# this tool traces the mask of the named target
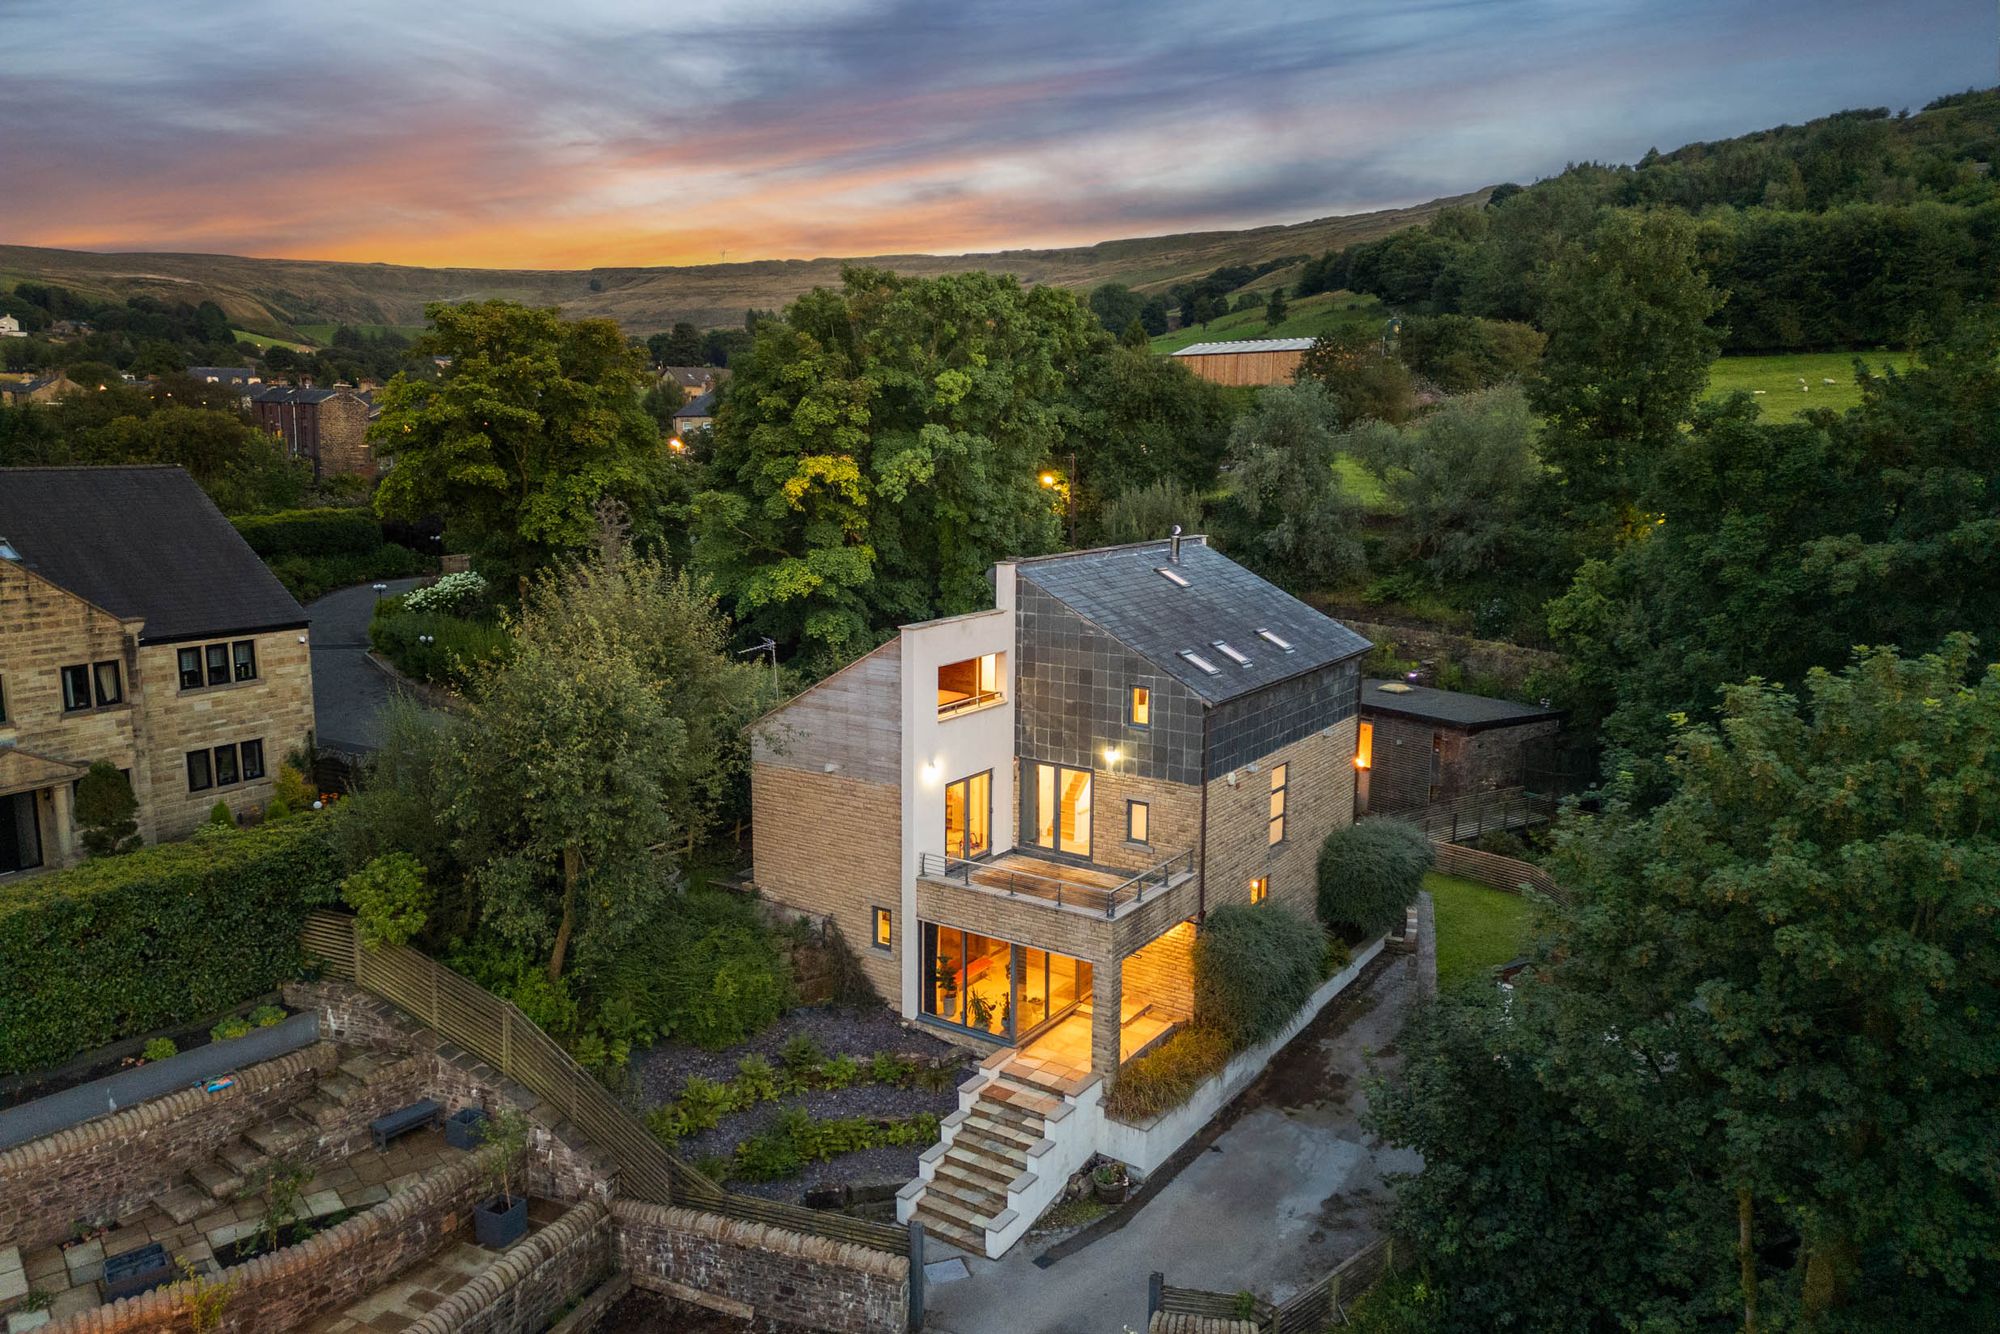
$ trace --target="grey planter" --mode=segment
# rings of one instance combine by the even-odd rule
[[[468,1151],[478,1148],[484,1139],[487,1116],[483,1109],[476,1107],[467,1107],[447,1118],[444,1124],[445,1139],[449,1146]]]
[[[496,1195],[480,1202],[473,1210],[475,1233],[478,1244],[491,1249],[504,1249],[524,1237],[527,1229],[527,1198],[523,1196],[510,1198]]]

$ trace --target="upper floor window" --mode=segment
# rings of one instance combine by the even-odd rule
[[[1269,808],[1268,841],[1270,845],[1276,845],[1284,841],[1287,809],[1288,783],[1288,764],[1278,764],[1272,769]]]
[[[1133,727],[1150,727],[1151,695],[1150,688],[1146,686],[1133,686],[1129,688],[1127,720]]]
[[[1373,724],[1365,721],[1359,724],[1357,750],[1354,763],[1357,769],[1365,771],[1372,768]]]
[[[1127,800],[1127,841],[1142,844],[1150,843],[1150,808],[1148,802],[1140,800]]]
[[[946,852],[949,856],[968,859],[982,856],[990,850],[991,796],[991,770],[947,784],[945,798]]]
[[[1092,771],[1047,764],[1036,764],[1036,801],[1034,823],[1035,840],[1040,847],[1088,857],[1091,853]]]
[[[61,671],[64,712],[72,712],[122,703],[122,676],[120,663],[114,659],[95,663],[64,666]]]
[[[937,705],[938,716],[942,718],[1001,702],[1004,697],[1004,653],[990,653],[978,657],[942,665],[938,668]]]
[[[183,691],[257,679],[256,653],[254,639],[180,648],[177,655],[179,683]]]

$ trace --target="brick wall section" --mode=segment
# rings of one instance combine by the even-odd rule
[[[1124,959],[1122,968],[1124,998],[1129,1003],[1152,1006],[1154,1013],[1177,1020],[1188,1020],[1193,1013],[1192,950],[1195,932],[1192,922],[1183,922]]]
[[[1152,867],[1169,856],[1194,850],[1199,840],[1201,790],[1198,786],[1140,777],[1129,773],[1099,770],[1092,779],[1092,819],[1093,861],[1100,865],[1137,871]],[[1148,807],[1149,839],[1144,847],[1126,841],[1129,800],[1145,801]],[[1034,781],[1032,765],[1023,765],[1025,783]]]
[[[318,405],[318,448],[319,468],[322,473],[354,473],[373,476],[376,470],[371,446],[366,439],[369,404],[351,389],[343,389]]]
[[[913,926],[901,920],[901,803],[896,787],[762,762],[753,765],[754,880],[760,892],[773,903],[817,917],[832,917],[879,994],[893,1007],[900,1004],[902,935]],[[892,910],[894,939],[888,951],[874,948],[873,909],[878,905]]]
[[[212,1094],[193,1088],[158,1098],[0,1153],[0,1246],[41,1247],[65,1238],[78,1217],[127,1214],[180,1183],[187,1171],[248,1130],[269,1121],[314,1090],[321,1075],[334,1069],[337,1057],[332,1045],[324,1042],[238,1072],[234,1086]]]
[[[1224,904],[1248,902],[1250,881],[1257,876],[1269,876],[1271,900],[1312,919],[1316,914],[1316,868],[1319,849],[1329,833],[1353,822],[1357,721],[1349,718],[1259,759],[1256,771],[1240,770],[1234,788],[1224,779],[1209,784],[1209,816],[1206,867],[1206,907],[1211,910]],[[1286,832],[1283,842],[1273,847],[1267,840],[1272,771],[1280,763],[1287,765]]]
[[[909,1259],[826,1238],[808,1236],[765,1225],[696,1211],[621,1200],[613,1204],[617,1257],[635,1285],[760,1322],[781,1322],[831,1334],[902,1334],[907,1325]]]
[[[490,1193],[482,1160],[470,1157],[438,1168],[390,1200],[302,1243],[225,1270],[232,1291],[217,1334],[275,1334],[350,1305],[378,1287],[390,1276],[447,1246],[469,1222],[472,1206]],[[50,1334],[125,1334],[186,1328],[181,1283],[90,1310],[46,1327]]]
[[[408,1329],[408,1334],[540,1334],[565,1305],[594,1288],[610,1271],[613,1229],[611,1216],[604,1203],[592,1201],[576,1206],[556,1222],[520,1242]]]

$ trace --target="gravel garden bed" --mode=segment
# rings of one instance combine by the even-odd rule
[[[825,1005],[792,1009],[750,1041],[719,1051],[709,1051],[685,1042],[665,1041],[632,1055],[629,1068],[646,1107],[672,1099],[690,1075],[722,1081],[733,1077],[742,1058],[758,1053],[777,1066],[784,1045],[800,1035],[810,1038],[826,1055],[848,1054],[863,1059],[888,1051],[929,1061],[964,1055],[969,1069],[973,1061],[966,1051],[933,1035],[908,1026],[885,1007],[846,1009]]]

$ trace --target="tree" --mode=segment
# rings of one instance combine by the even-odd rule
[[[1354,573],[1362,562],[1353,502],[1343,493],[1334,471],[1337,410],[1330,394],[1318,383],[1309,381],[1293,386],[1271,386],[1260,391],[1250,412],[1238,419],[1230,435],[1229,455],[1233,474],[1224,523],[1229,548],[1254,568],[1287,588],[1321,588]]]
[[[1188,371],[1182,361],[1122,347],[1107,348],[1087,359],[1066,394],[1072,407],[1065,415],[1065,436],[1076,444],[1082,511],[1093,514],[1108,497],[1169,477],[1198,492],[1213,487],[1226,450],[1233,413],[1224,389]]]
[[[1202,532],[1205,508],[1200,494],[1172,478],[1163,478],[1122,492],[1102,509],[1097,526],[1097,541],[1104,544],[1120,544],[1161,539],[1178,526],[1186,533]]]
[[[1342,422],[1352,423],[1371,418],[1394,423],[1406,420],[1415,407],[1414,387],[1408,369],[1385,350],[1382,339],[1364,329],[1350,326],[1320,336],[1302,358],[1297,376],[1323,384]]]
[[[651,335],[646,342],[655,364],[661,366],[692,366],[706,364],[703,334],[692,322],[682,321],[675,323],[670,330]]]
[[[92,762],[79,784],[75,796],[75,814],[85,848],[94,856],[111,856],[129,852],[140,846],[136,818],[138,806],[128,775],[107,761]]]
[[[380,457],[391,461],[375,497],[381,515],[413,521],[443,513],[453,533],[500,574],[523,574],[566,552],[587,548],[595,527],[594,506],[607,495],[638,509],[664,489],[667,459],[656,425],[640,404],[649,377],[612,320],[564,320],[558,311],[491,301],[427,307],[434,328],[416,343],[419,353],[452,358],[441,380],[427,381],[400,374],[382,391],[382,416],[369,432]]]
[[[1156,295],[1148,299],[1140,309],[1137,317],[1149,337],[1156,337],[1168,332],[1170,328],[1169,307],[1164,297]]]
[[[1273,289],[1265,308],[1266,320],[1268,326],[1275,326],[1281,323],[1287,318],[1289,311],[1285,296],[1285,289],[1281,286]]]
[[[1501,1016],[1485,1002],[1406,1043],[1406,1082],[1380,1102],[1382,1132],[1425,1153],[1425,1171],[1405,1191],[1402,1215],[1454,1309],[1451,1329],[1519,1326],[1525,1312],[1566,1327],[1885,1329],[1990,1327],[2000,1316],[2000,1185],[1991,1130],[1991,1054],[2000,1043],[2000,952],[1991,947],[2000,871],[2000,781],[1990,757],[2000,726],[2000,666],[1976,673],[1970,637],[1955,635],[1939,653],[1918,658],[1864,649],[1843,672],[1811,671],[1800,695],[1758,679],[1727,689],[1720,724],[1684,726],[1671,748],[1671,794],[1644,813],[1617,793],[1602,816],[1577,818],[1562,833],[1554,872],[1576,902]],[[1494,1123],[1518,1118],[1538,1128],[1509,1139]]]
[[[1519,389],[1508,387],[1447,401],[1430,414],[1400,428],[1375,421],[1344,436],[1338,448],[1359,459],[1382,478],[1385,491],[1400,509],[1400,520],[1389,538],[1396,560],[1422,564],[1436,586],[1467,581],[1502,567],[1510,551],[1528,541],[1526,530],[1543,474],[1534,447],[1534,420]]]
[[[1693,224],[1683,215],[1664,212],[1639,215],[1620,212],[1608,216],[1585,245],[1572,243],[1553,261],[1542,284],[1540,322],[1549,335],[1539,377],[1530,388],[1530,403],[1546,418],[1542,454],[1559,471],[1566,511],[1585,523],[1629,522],[1633,501],[1656,460],[1674,443],[1703,391],[1720,338],[1707,325],[1723,301],[1699,266]]]
[[[1119,338],[1121,346],[1138,351],[1146,351],[1149,346],[1149,336],[1142,321],[1136,316],[1124,326]]]
[[[1091,291],[1088,303],[1089,308],[1106,331],[1117,333],[1139,316],[1147,300],[1122,283],[1108,282]]]
[[[1397,338],[1397,353],[1409,368],[1448,394],[1467,393],[1532,376],[1539,365],[1546,337],[1529,325],[1462,315],[1415,316],[1404,321]]]

